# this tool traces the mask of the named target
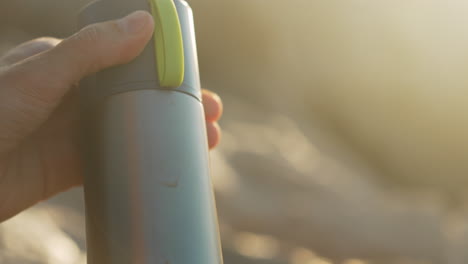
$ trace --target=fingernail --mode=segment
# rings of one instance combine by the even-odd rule
[[[151,19],[150,15],[147,12],[143,11],[136,11],[119,20],[119,23],[124,32],[131,34],[136,34],[143,30],[150,21]]]

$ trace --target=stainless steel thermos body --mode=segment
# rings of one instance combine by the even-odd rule
[[[160,87],[156,67],[153,43],[149,43],[141,55],[129,64],[112,68],[91,76],[85,80],[81,91],[83,120],[83,144],[87,169],[84,183],[86,212],[88,264],[148,263],[157,264],[221,264],[222,260],[213,190],[210,176],[206,129],[201,95],[192,11],[185,1],[173,0],[178,14],[183,39],[185,72],[182,86],[170,88]],[[101,0],[87,7],[81,14],[81,25],[122,17],[134,10],[151,10],[147,0]]]

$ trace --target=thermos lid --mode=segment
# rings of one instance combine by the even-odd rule
[[[184,93],[193,97],[201,102],[201,94],[195,36],[194,32],[192,11],[185,1],[181,0],[98,0],[89,4],[80,14],[80,27],[103,21],[118,19],[136,10],[146,10],[153,14],[155,25],[154,39],[148,44],[137,58],[122,66],[112,67],[87,77],[80,82],[80,95],[83,109],[91,109],[113,95],[132,91],[149,90],[164,90]]]
[[[177,87],[181,85],[184,79],[184,51],[181,27],[178,14],[173,0],[150,0],[152,14],[153,14],[155,25],[155,33],[154,38],[156,61],[158,74],[161,87]]]

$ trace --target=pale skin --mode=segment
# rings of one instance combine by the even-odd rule
[[[79,130],[76,91],[79,82],[83,77],[111,66],[127,63],[136,57],[151,38],[154,26],[151,15],[142,11],[137,11],[122,19],[91,25],[66,39],[44,38],[29,41],[11,50],[0,59],[0,222],[9,218],[40,201],[73,187],[81,185],[83,176],[83,168],[77,141]],[[219,143],[220,131],[217,123],[222,113],[222,103],[218,96],[211,92],[203,90],[203,103],[207,125],[209,148],[213,148]]]

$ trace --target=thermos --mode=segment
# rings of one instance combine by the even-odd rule
[[[140,56],[128,64],[105,70],[85,79],[80,90],[83,122],[83,142],[86,164],[86,172],[84,185],[86,214],[88,264],[222,264],[222,259],[213,191],[210,175],[207,136],[202,102],[192,10],[183,0],[99,0],[86,7],[80,14],[80,26],[102,21],[117,19],[137,10],[147,10],[153,14],[155,22],[155,34]]]

